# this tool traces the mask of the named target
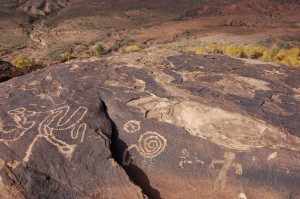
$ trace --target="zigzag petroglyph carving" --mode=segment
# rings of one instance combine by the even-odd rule
[[[0,118],[0,141],[10,147],[15,142],[25,135],[26,132],[30,131],[37,130],[37,134],[27,149],[26,154],[23,160],[25,162],[29,161],[34,145],[42,138],[46,139],[50,143],[55,146],[56,146],[60,153],[70,160],[74,151],[77,145],[73,144],[69,144],[62,140],[58,139],[54,134],[65,131],[69,131],[71,139],[80,139],[80,142],[84,142],[83,141],[87,127],[87,123],[81,123],[82,119],[86,114],[88,110],[86,107],[81,106],[75,110],[71,115],[70,112],[70,106],[64,106],[47,111],[42,112],[34,111],[30,111],[23,107],[8,111],[9,116],[12,118],[15,124],[13,125],[8,125],[4,126],[2,121]],[[43,120],[39,123],[35,121],[27,121],[34,116],[43,117]]]
[[[131,150],[134,148],[138,151],[140,155],[146,158],[151,158],[149,159],[156,157],[162,153],[167,145],[167,140],[161,135],[156,132],[147,132],[143,134],[142,134],[139,139],[138,144],[134,144],[129,147],[125,151],[123,155],[123,164],[128,166],[133,158],[133,157],[128,158],[129,152]]]

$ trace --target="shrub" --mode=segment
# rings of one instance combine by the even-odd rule
[[[218,45],[209,45],[205,47],[205,49],[206,53],[211,54],[221,54],[222,52],[222,50],[218,47],[216,46]]]
[[[285,49],[277,50],[266,50],[266,48],[261,46],[224,46],[220,47],[216,45],[207,45],[209,46],[199,47],[187,47],[186,50],[188,52],[192,52],[196,54],[224,54],[233,57],[257,59],[264,62],[273,62],[285,65],[291,66],[300,67],[300,49],[298,48],[293,48],[289,50]]]
[[[266,48],[261,46],[245,46],[244,48],[243,46],[244,54],[248,57],[246,58],[257,59],[262,56],[263,56],[264,51],[265,53]]]
[[[289,50],[283,49],[281,49],[276,55],[274,58],[274,61],[280,61],[287,57],[289,54]]]
[[[99,45],[97,44],[94,49],[94,52],[95,56],[98,56],[103,54],[105,50],[105,48],[101,45]]]
[[[223,52],[223,54],[234,57],[242,58],[245,57],[245,53],[244,52],[243,47],[235,46],[223,46],[222,50]]]
[[[280,42],[278,45],[277,45],[279,49],[287,49],[288,50],[293,48],[293,46],[289,43],[285,41]]]
[[[80,57],[85,58],[87,58],[91,57],[90,52],[86,52],[88,51],[84,52],[83,55],[82,53]]]
[[[128,46],[125,50],[125,52],[136,52],[141,50],[141,48],[140,47],[136,45],[131,45],[133,46]]]
[[[287,57],[277,63],[279,63],[285,65],[297,67],[300,67],[300,60],[294,57]]]
[[[267,62],[271,62],[275,61],[275,57],[278,53],[280,51],[276,50],[266,50],[263,54],[263,56],[259,58],[260,61]]]
[[[182,33],[183,36],[187,36],[188,37],[193,35],[193,33],[191,31],[187,30]]]
[[[205,49],[202,47],[187,47],[186,50],[188,52],[192,52],[196,54],[202,54],[206,53]]]
[[[82,45],[84,43],[80,41],[76,41],[75,44],[76,45]]]
[[[293,48],[289,50],[289,55],[295,57],[297,57],[297,59],[300,55],[300,49],[298,48]]]
[[[289,50],[283,50],[285,49],[280,50],[278,54],[277,54],[275,58],[276,58],[276,63],[278,63],[282,64],[296,67],[300,67],[300,60],[298,58],[300,55],[300,49],[296,48],[293,48]]]
[[[218,45],[207,45],[209,46],[201,47],[187,47],[186,50],[188,52],[192,52],[196,54],[221,54],[222,52],[222,50],[218,47],[216,46]]]
[[[72,57],[72,53],[67,51],[63,53],[62,56],[65,62],[66,61],[70,61]]]
[[[30,67],[31,63],[30,63],[29,59],[25,58],[27,57],[21,56],[20,57],[16,57],[16,58],[12,60],[12,64],[16,66],[18,68],[28,71]]]

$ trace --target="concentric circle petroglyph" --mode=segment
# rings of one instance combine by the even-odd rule
[[[129,133],[134,133],[140,130],[141,126],[140,127],[141,121],[131,120],[132,121],[128,121],[123,127],[124,130]]]
[[[155,132],[147,132],[140,136],[140,138],[138,142],[139,143],[138,147],[140,154],[144,157],[148,158],[152,158],[157,156],[162,152],[164,151],[167,143],[167,140],[161,135]]]
[[[147,132],[143,134],[142,134],[139,139],[138,144],[134,144],[130,146],[124,151],[123,156],[123,165],[127,165],[128,166],[134,158],[134,155],[130,155],[128,152],[134,148],[139,152],[139,154],[145,158],[152,158],[156,157],[162,153],[165,149],[167,145],[167,141],[163,136],[156,132]]]

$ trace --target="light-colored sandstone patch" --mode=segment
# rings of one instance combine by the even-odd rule
[[[160,98],[153,96],[133,100],[127,104],[131,106],[139,107],[144,114],[146,118],[150,118],[158,121],[176,125],[183,128],[192,135],[195,136],[210,140],[212,142],[227,149],[246,151],[252,148],[270,147],[271,148],[284,148],[296,151],[300,151],[300,139],[296,137],[284,132],[277,128],[265,123],[265,122],[235,113],[229,112],[216,107],[210,107],[194,102],[186,100],[179,101],[175,100],[169,100],[165,98]]]

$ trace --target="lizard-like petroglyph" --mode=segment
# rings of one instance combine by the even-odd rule
[[[231,167],[235,168],[235,173],[238,175],[242,175],[242,165],[234,162],[234,161],[236,157],[234,153],[230,152],[225,152],[224,155],[225,160],[215,160],[215,159],[210,163],[209,168],[214,168],[215,164],[221,164],[223,165],[221,169],[215,182],[215,188],[214,186],[215,191],[218,190],[223,189],[225,188],[228,175],[228,173]]]
[[[128,158],[129,152],[131,150],[135,148],[139,153],[142,156],[146,158],[151,158],[149,159],[156,157],[162,153],[167,145],[167,140],[161,135],[156,132],[147,132],[143,134],[142,134],[139,139],[138,144],[134,144],[129,147],[125,151],[123,155],[123,164],[125,165],[129,165],[133,157]]]
[[[81,122],[83,118],[86,114],[88,110],[87,108],[81,106],[74,111],[74,112],[70,114],[70,106],[63,106],[45,112],[29,111],[23,107],[8,111],[8,113],[13,120],[15,124],[13,125],[8,125],[4,126],[2,121],[0,118],[0,141],[8,146],[14,145],[14,141],[15,142],[25,135],[26,132],[36,130],[37,134],[31,143],[26,151],[26,154],[22,161],[26,162],[30,160],[29,159],[32,153],[34,145],[42,138],[46,139],[50,143],[55,146],[56,146],[60,153],[70,160],[74,151],[77,145],[73,144],[69,144],[64,141],[57,138],[55,134],[66,131],[70,132],[70,137],[73,139],[80,139],[80,142],[84,142],[83,141],[87,127],[87,124]],[[43,117],[43,120],[40,122],[32,121],[28,121],[32,116],[36,116]]]

